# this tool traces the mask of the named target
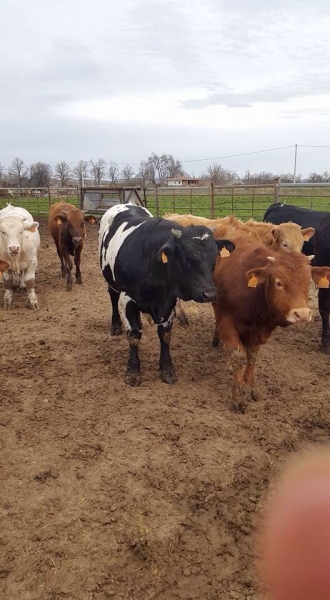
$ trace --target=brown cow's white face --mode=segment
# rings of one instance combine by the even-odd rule
[[[279,249],[283,249],[296,252],[301,252],[304,241],[307,241],[314,235],[315,231],[313,228],[309,228],[303,229],[298,225],[294,223],[283,223],[278,226],[278,235],[277,244],[273,247],[277,247]]]

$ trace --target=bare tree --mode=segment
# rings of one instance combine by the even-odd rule
[[[55,175],[59,177],[61,184],[62,187],[65,187],[71,174],[71,170],[69,164],[64,161],[60,161],[62,162],[57,163],[55,167]]]
[[[326,171],[325,170],[322,176],[322,181],[326,183],[330,182],[330,173]]]
[[[167,158],[167,174],[169,178],[172,178],[180,176],[185,175],[185,172],[180,161],[179,160],[174,158],[173,155],[169,154]]]
[[[308,182],[315,183],[321,183],[322,181],[322,175],[315,172],[311,172],[313,173],[310,173],[307,179]]]
[[[145,185],[149,182],[153,183],[154,185],[155,181],[155,170],[153,164],[149,163],[146,161],[142,160],[140,163],[139,170],[137,174],[137,178]]]
[[[123,180],[124,178],[126,182],[130,182],[132,180],[134,173],[133,169],[128,163],[122,170],[122,174]]]
[[[117,163],[111,161],[110,163],[109,170],[109,174],[110,180],[112,183],[116,183],[118,179],[120,172],[119,168],[117,164]]]
[[[247,171],[241,181],[245,184],[266,184],[273,183],[276,176],[273,173],[269,172],[252,173],[249,171]]]
[[[82,188],[84,184],[84,180],[88,175],[88,162],[86,161],[80,160],[76,167],[72,170],[73,175],[78,178],[80,188],[81,186]]]
[[[99,158],[97,162],[90,161],[91,167],[91,173],[93,177],[96,186],[99,186],[105,174],[106,170],[106,162],[103,158]]]
[[[239,178],[236,172],[230,169],[225,169],[219,163],[215,163],[207,168],[207,178],[217,185],[224,185],[236,178]]]
[[[45,187],[49,185],[52,174],[52,168],[49,164],[45,163],[39,161],[39,162],[30,165],[30,174],[29,183],[31,187]]]
[[[22,183],[22,179],[27,176],[27,169],[23,160],[17,157],[12,161],[9,171],[10,178],[12,178],[14,183],[20,187],[21,187]]]

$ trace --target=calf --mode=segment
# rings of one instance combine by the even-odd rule
[[[88,222],[92,224],[96,224],[96,218],[91,215],[84,215],[84,212],[73,205],[64,202],[60,202],[51,206],[48,221],[49,230],[54,240],[59,258],[61,262],[61,269],[62,277],[67,277],[67,290],[72,290],[72,277],[71,272],[73,265],[70,255],[74,257],[74,262],[76,266],[75,278],[77,284],[83,284],[82,280],[80,267],[81,259],[81,254],[85,237],[86,237],[85,222]]]
[[[121,325],[120,309],[127,331],[129,346],[129,355],[127,367],[126,383],[137,387],[141,381],[138,348],[142,333],[140,312],[148,314],[157,326],[161,349],[159,364],[161,379],[166,383],[174,383],[176,378],[169,348],[174,311],[177,298],[199,302],[209,302],[215,299],[216,291],[212,277],[212,273],[219,251],[224,248],[230,252],[234,249],[234,244],[227,240],[214,240],[210,230],[205,227],[192,227],[185,229],[168,220],[153,218],[147,209],[131,204],[113,206],[103,216],[100,223],[99,238],[99,248],[101,269],[108,284],[108,289],[112,305],[111,333],[116,336],[122,332]]]
[[[4,261],[9,264],[3,275],[3,279],[5,291],[4,296],[4,308],[8,309],[12,306],[13,296],[13,289],[18,287],[26,289],[27,293],[29,307],[33,309],[38,309],[38,302],[35,290],[35,275],[37,267],[37,254],[40,243],[40,238],[38,230],[39,223],[34,221],[32,216],[26,209],[19,207],[14,207],[9,204],[4,209],[0,210],[0,260]]]
[[[296,223],[302,227],[307,228],[313,227],[315,231],[322,217],[328,215],[329,213],[322,211],[318,211],[302,208],[292,205],[275,203],[268,208],[265,213],[263,219],[264,222],[269,222],[275,224],[280,224],[290,222]],[[302,251],[304,254],[309,255],[314,253],[314,235],[312,235],[309,240],[305,240]]]
[[[230,366],[233,372],[233,400],[235,410],[244,410],[246,398],[253,393],[254,371],[257,355],[261,345],[267,342],[273,330],[278,326],[285,327],[292,323],[308,323],[311,319],[311,310],[308,306],[308,293],[311,276],[316,283],[330,280],[330,267],[310,267],[310,260],[314,257],[307,257],[300,253],[270,250],[254,241],[243,238],[234,238],[236,250],[227,260],[218,262],[214,272],[214,278],[217,288],[217,298],[213,305],[216,319],[216,330],[224,345],[229,357]],[[247,361],[245,368],[245,354]]]

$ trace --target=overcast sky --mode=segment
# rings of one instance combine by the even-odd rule
[[[60,160],[74,161],[103,158],[120,163],[130,163],[136,171],[139,162],[151,153],[171,153],[182,161],[189,174],[198,174],[212,162],[218,162],[243,174],[246,169],[254,171],[293,172],[294,148],[242,157],[212,160],[216,157],[292,145],[330,145],[330,2],[326,0],[278,0],[274,2],[261,0],[119,0],[0,0],[1,37],[0,118],[0,162],[7,167],[16,155],[28,164],[40,160],[54,164]],[[312,171],[330,170],[330,149],[298,148],[298,172],[306,175]]]

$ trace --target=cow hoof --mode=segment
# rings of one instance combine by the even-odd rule
[[[72,285],[67,285],[66,289],[68,290],[66,291],[72,291]]]
[[[330,347],[329,343],[322,343],[322,346],[321,344],[320,349],[323,353],[330,354]]]
[[[110,331],[112,336],[118,336],[122,334],[122,329],[121,325],[111,325]]]
[[[220,342],[218,336],[215,335],[213,338],[212,343],[212,347],[214,348],[218,347]]]
[[[140,373],[127,373],[125,379],[125,383],[133,387],[137,387],[140,386],[141,382],[141,377]]]
[[[161,371],[160,374],[162,381],[167,384],[174,384],[177,380],[177,378],[174,370],[167,370],[165,371]]]
[[[255,388],[250,391],[250,398],[252,401],[256,401],[260,400],[261,396],[260,392],[258,388]]]
[[[83,284],[82,278],[77,278],[76,281],[76,283],[81,285],[82,284]]]
[[[244,414],[246,411],[246,403],[244,400],[240,400],[240,401],[234,403],[232,407],[233,411],[236,413],[240,414]]]

